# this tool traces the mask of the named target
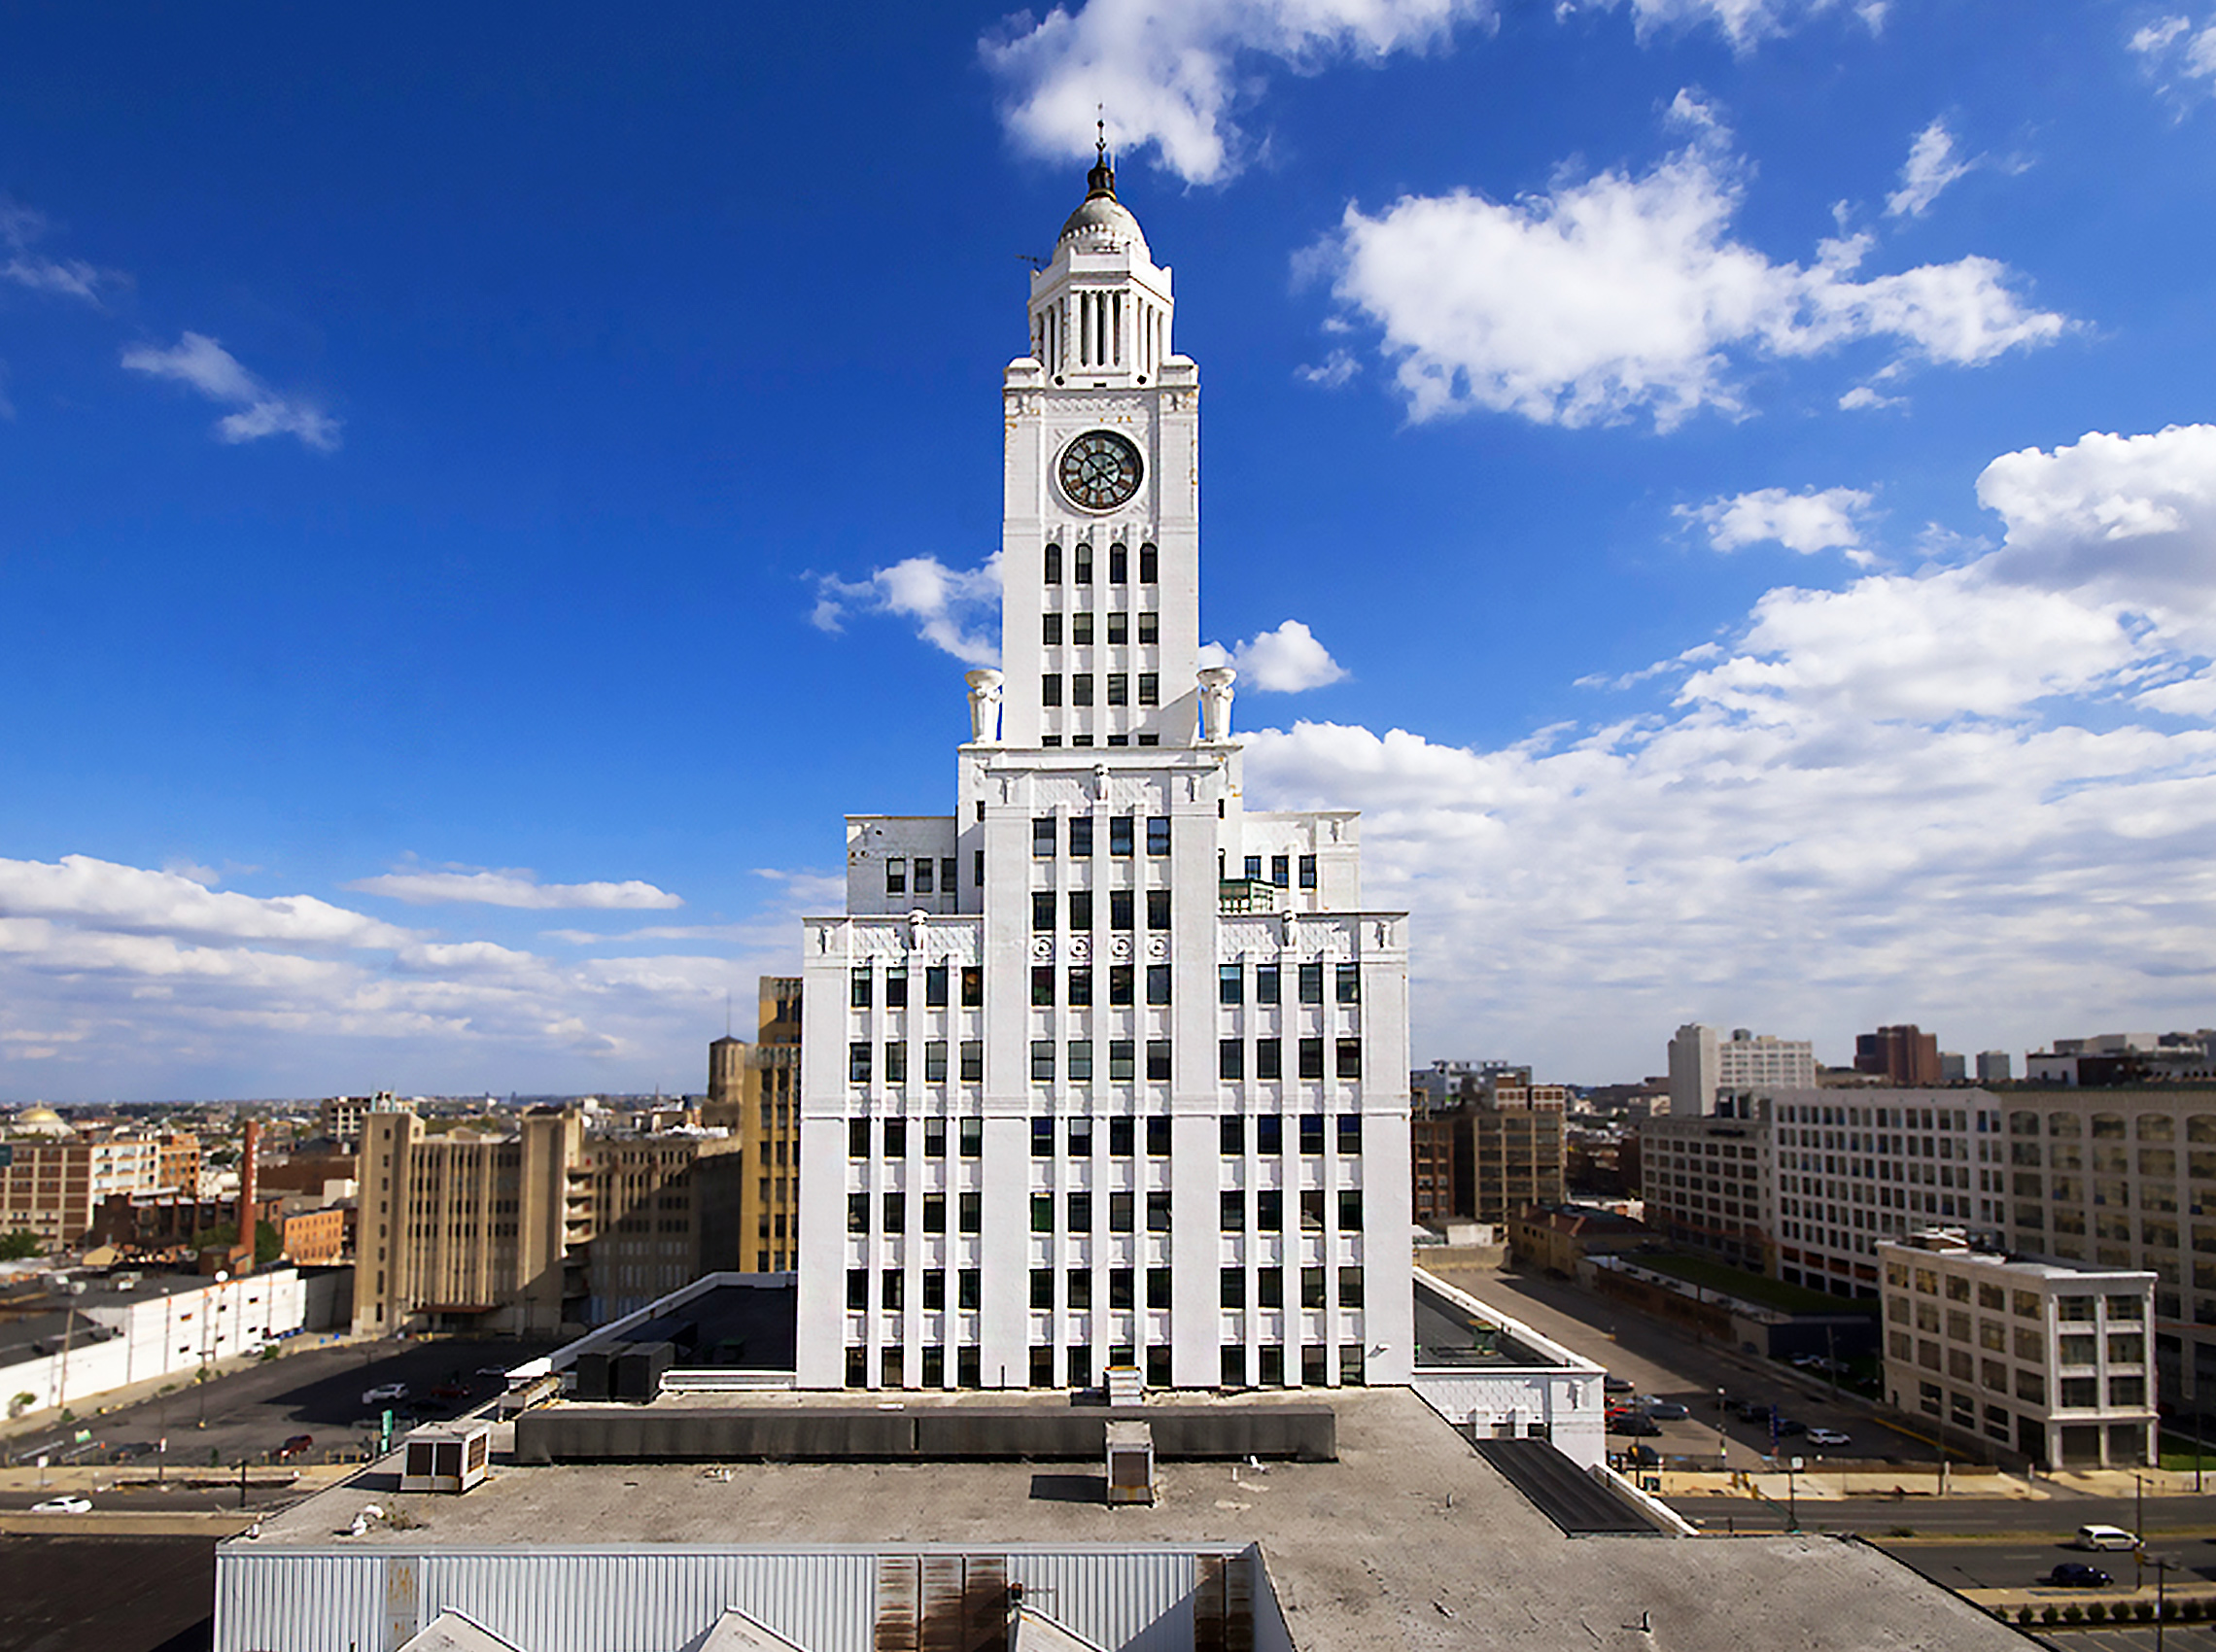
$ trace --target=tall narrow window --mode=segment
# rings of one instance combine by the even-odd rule
[[[1032,1042],[1030,1049],[1030,1068],[1031,1082],[1039,1084],[1052,1084],[1055,1076],[1055,1043],[1051,1040],[1037,1040]]]
[[[1068,822],[1068,852],[1072,857],[1083,858],[1090,857],[1093,851],[1093,819],[1089,813],[1071,816]]]
[[[870,1008],[874,998],[872,966],[862,965],[851,968],[849,979],[849,1003],[852,1008]]]
[[[1055,967],[1050,964],[1033,966],[1031,972],[1031,1002],[1034,1007],[1051,1008],[1055,1003]]]
[[[1261,1080],[1274,1081],[1282,1078],[1282,1040],[1271,1037],[1264,1037],[1258,1040],[1256,1047],[1256,1077]]]
[[[885,891],[889,896],[906,893],[907,861],[905,857],[888,857],[884,863],[885,878]]]
[[[1156,888],[1147,890],[1147,925],[1149,929],[1164,930],[1170,927],[1170,899],[1171,891],[1166,888]]]
[[[1342,1079],[1359,1079],[1362,1075],[1362,1040],[1358,1037],[1342,1037],[1336,1040],[1335,1060],[1335,1077]]]
[[[1068,926],[1072,931],[1081,932],[1089,931],[1092,926],[1092,892],[1089,889],[1074,889],[1068,892]]]
[[[1137,641],[1141,644],[1152,644],[1159,642],[1159,613],[1155,611],[1141,611],[1137,617]]]
[[[1134,822],[1132,816],[1117,815],[1109,818],[1109,850],[1112,857],[1126,858],[1134,854]]]
[[[1147,1082],[1158,1083],[1168,1083],[1172,1076],[1171,1045],[1168,1039],[1148,1040],[1146,1051]]]
[[[1288,887],[1290,883],[1290,856],[1280,854],[1271,857],[1270,881],[1278,888]]]
[[[1303,889],[1313,889],[1317,888],[1317,857],[1313,854],[1303,854],[1298,857],[1298,886]]]
[[[1356,964],[1340,964],[1335,967],[1335,991],[1336,1001],[1341,1004],[1357,1004],[1361,1001],[1360,967]]]
[[[1324,1040],[1320,1037],[1303,1037],[1298,1040],[1298,1077],[1304,1080],[1324,1078]]]
[[[1143,584],[1159,583],[1159,559],[1157,546],[1150,542],[1142,544],[1139,555],[1139,581]]]
[[[927,1007],[945,1007],[949,1000],[949,965],[926,965],[925,976],[925,1002]]]
[[[1070,680],[1071,690],[1071,706],[1091,706],[1093,703],[1093,674],[1089,672],[1072,673]]]
[[[1041,706],[1048,707],[1059,707],[1062,703],[1062,679],[1059,673],[1049,672],[1042,675],[1041,684]]]
[[[898,1086],[906,1084],[906,1060],[907,1045],[902,1042],[888,1042],[884,1048],[884,1079],[888,1085]]]
[[[1128,614],[1119,611],[1109,613],[1106,617],[1106,640],[1111,646],[1128,643]]]
[[[1057,831],[1056,816],[1035,816],[1033,823],[1033,853],[1035,857],[1050,858],[1056,854]]]
[[[1131,1082],[1134,1078],[1134,1040],[1113,1040],[1109,1046],[1109,1078],[1111,1082]],[[1125,1143],[1121,1152],[1125,1156],[1129,1154],[1128,1135],[1130,1123],[1128,1118],[1110,1120],[1111,1153],[1118,1153],[1116,1145],[1120,1126]]]
[[[974,1084],[983,1082],[983,1044],[981,1040],[966,1040],[961,1043],[959,1049],[959,1082]],[[976,1120],[964,1120],[965,1130],[968,1125]],[[964,1142],[968,1139],[965,1133]]]
[[[1150,856],[1167,856],[1170,852],[1170,817],[1149,817],[1147,827],[1147,851]]]
[[[1109,992],[1108,1001],[1112,1007],[1129,1006],[1133,1003],[1134,989],[1134,966],[1126,964],[1109,965],[1108,976]]]
[[[1228,1082],[1243,1080],[1244,1074],[1244,1041],[1234,1037],[1220,1039],[1219,1061],[1219,1080]]]
[[[1071,640],[1074,645],[1091,645],[1094,639],[1093,615],[1090,610],[1071,615]]]
[[[946,1041],[926,1041],[924,1048],[924,1078],[926,1083],[939,1084],[946,1082],[948,1075],[948,1047]]]
[[[931,857],[918,857],[915,860],[914,875],[914,890],[918,895],[935,893],[934,863]]]
[[[872,1065],[872,1047],[867,1041],[856,1041],[849,1045],[849,1084],[866,1084],[870,1082]]]
[[[1110,672],[1106,678],[1106,705],[1113,706],[1128,706],[1128,674],[1121,672]]]
[[[1319,961],[1299,963],[1298,968],[1298,1002],[1305,1004],[1320,1004],[1324,1002],[1323,985],[1323,964]]]
[[[1226,1006],[1236,1006],[1244,1003],[1244,964],[1233,962],[1219,965],[1219,1003]]]
[[[1062,576],[1062,553],[1059,543],[1049,542],[1045,547],[1043,575],[1045,584],[1059,584]]]
[[[907,1004],[908,971],[904,964],[888,965],[885,975],[884,1004],[888,1008],[905,1008]]]
[[[1091,1040],[1071,1040],[1067,1046],[1067,1078],[1073,1084],[1090,1084],[1092,1077],[1092,1046]]]
[[[1057,612],[1049,612],[1042,615],[1042,644],[1049,646],[1059,646],[1063,639],[1063,616]]]
[[[1128,578],[1128,551],[1125,543],[1116,542],[1111,544],[1108,563],[1108,578],[1110,583],[1117,584],[1126,583]]]
[[[961,1007],[968,1008],[983,1007],[983,966],[963,966],[961,970],[960,986]]]
[[[1112,889],[1109,894],[1110,929],[1121,931],[1127,931],[1133,929],[1134,892],[1128,889]]]
[[[1137,704],[1143,706],[1153,706],[1160,705],[1160,683],[1159,674],[1155,672],[1140,672],[1137,677]]]
[[[1075,545],[1073,583],[1090,585],[1092,581],[1092,548],[1090,542],[1081,541]]]
[[[1052,890],[1034,890],[1032,894],[1032,930],[1039,932],[1052,931],[1056,925],[1056,897]]]
[[[1067,976],[1067,1003],[1074,1008],[1090,1008],[1092,1003],[1092,972],[1090,966],[1071,966]]]
[[[1255,1002],[1264,1005],[1277,1005],[1280,1001],[1280,965],[1273,963],[1257,963],[1255,973]]]
[[[1171,1001],[1171,967],[1166,965],[1148,965],[1146,973],[1147,1004],[1154,1006],[1168,1005]]]

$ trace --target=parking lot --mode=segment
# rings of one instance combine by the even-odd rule
[[[136,1482],[151,1470],[179,1485],[173,1490],[93,1491],[100,1507],[127,1496],[135,1508],[239,1506],[237,1468],[351,1461],[374,1447],[389,1410],[396,1435],[419,1421],[456,1415],[502,1392],[504,1369],[549,1350],[550,1345],[503,1341],[391,1341],[315,1346],[85,1421],[69,1429],[11,1438],[10,1452],[20,1452],[52,1438],[67,1443],[79,1428],[91,1433],[90,1448],[67,1470],[55,1465],[47,1488],[17,1484],[0,1491],[0,1508],[27,1508],[66,1483],[74,1491],[85,1477],[114,1487],[121,1473]],[[248,1497],[256,1503],[281,1492],[276,1475],[249,1474]],[[364,1394],[396,1385],[406,1394],[365,1403]],[[9,1479],[28,1478],[20,1467]]]

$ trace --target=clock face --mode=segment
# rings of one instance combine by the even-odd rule
[[[1124,436],[1103,430],[1081,434],[1063,451],[1058,467],[1059,482],[1066,497],[1081,508],[1095,511],[1113,510],[1131,500],[1139,488],[1142,470],[1140,455],[1135,445]]]

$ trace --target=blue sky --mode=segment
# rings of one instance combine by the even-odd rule
[[[999,369],[1023,343],[1023,256],[1051,251],[1105,103],[1126,198],[1179,280],[1178,342],[1202,364],[1204,631],[1239,654],[1251,793],[1265,803],[1364,808],[1369,901],[1415,912],[1417,1056],[1514,1056],[1573,1083],[1641,1076],[1685,1018],[1815,1038],[1827,1060],[1879,1021],[1918,1019],[1952,1050],[2029,1049],[2058,1034],[2208,1024],[2216,850],[2216,307],[2209,304],[2216,20],[2204,5],[1807,0],[1094,0],[1053,14],[862,5],[817,16],[718,7],[16,8],[0,44],[0,1099],[699,1087],[726,997],[797,956],[794,914],[833,905],[844,813],[944,809],[965,719],[960,670],[993,645]]]

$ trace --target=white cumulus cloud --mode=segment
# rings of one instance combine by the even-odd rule
[[[641,880],[540,883],[532,872],[512,870],[402,871],[364,878],[347,884],[349,888],[416,905],[477,904],[523,910],[663,910],[683,906],[681,898]]]
[[[175,872],[150,870],[71,854],[52,863],[0,858],[0,917],[55,920],[88,930],[344,946],[390,946],[407,939],[406,931],[305,895],[263,898],[211,889],[200,879]]]
[[[1843,1059],[1852,1035],[1909,1007],[1952,1048],[2035,1048],[2061,1026],[2200,1023],[2216,968],[2205,938],[2215,918],[2216,685],[2204,645],[2134,617],[2177,604],[2183,545],[2155,561],[2112,561],[2113,550],[2203,531],[2216,516],[2188,483],[2202,431],[2099,438],[1994,461],[1980,488],[2007,530],[2003,546],[1957,568],[1858,577],[1841,591],[1773,589],[1726,645],[1669,663],[1660,704],[1610,722],[1552,729],[1500,750],[1449,746],[1416,733],[1308,723],[1248,735],[1249,794],[1261,808],[1361,807],[1367,905],[1414,911],[1418,1058],[1507,1048],[1566,1080],[1595,1081],[1654,1071],[1670,1028],[1694,1015],[1816,1039],[1824,1059]]]
[[[1673,514],[1705,527],[1712,547],[1725,552],[1771,540],[1806,556],[1833,548],[1847,552],[1851,561],[1865,562],[1870,556],[1862,547],[1859,520],[1873,502],[1870,493],[1838,487],[1793,493],[1782,488],[1769,488],[1718,499],[1697,506],[1679,505]]]
[[[1717,142],[1705,137],[1639,177],[1615,170],[1507,204],[1467,192],[1404,196],[1374,216],[1350,204],[1336,232],[1310,256],[1333,273],[1333,293],[1347,314],[1375,329],[1414,419],[1484,408],[1575,427],[1647,412],[1665,430],[1706,407],[1732,414],[1744,408],[1733,368],[1749,358],[1806,358],[1856,340],[1890,341],[1902,361],[1971,366],[2058,337],[2067,325],[2061,316],[2029,308],[2012,291],[2006,266],[1978,257],[1856,279],[1872,242],[1864,235],[1822,242],[1813,263],[1779,262],[1731,234],[1743,188]]]
[[[292,434],[307,446],[324,452],[337,449],[340,423],[305,398],[281,395],[258,379],[212,337],[188,330],[172,348],[141,346],[124,350],[121,362],[126,369],[184,384],[211,401],[236,409],[219,420],[214,430],[223,442],[237,444],[278,434]]]
[[[1303,622],[1288,619],[1273,629],[1227,648],[1219,644],[1205,644],[1201,651],[1203,664],[1229,664],[1238,671],[1240,685],[1256,691],[1293,693],[1324,686],[1343,679],[1347,673]]]
[[[1493,17],[1493,0],[1085,0],[1073,10],[1057,5],[1041,17],[1020,12],[981,44],[984,59],[1002,88],[1002,118],[1017,142],[1037,155],[1072,159],[1093,154],[1096,120],[1104,111],[1111,140],[1122,150],[1151,146],[1166,169],[1191,184],[1218,183],[1240,168],[1246,146],[1233,115],[1254,93],[1253,59],[1273,60],[1297,72],[1311,72],[1336,59],[1374,61],[1398,52],[1425,51],[1444,42],[1457,25]]]
[[[848,611],[889,613],[913,621],[920,637],[971,666],[992,666],[999,660],[997,636],[1001,591],[1000,556],[997,551],[978,569],[954,569],[927,555],[913,556],[854,581],[819,575],[812,622],[825,631],[840,632]]]
[[[1899,188],[1887,197],[1886,211],[1888,216],[1922,217],[1946,188],[1971,171],[1977,162],[1956,158],[1954,139],[1943,120],[1934,120],[1917,135],[1902,170]]]
[[[1992,568],[2002,577],[2126,604],[2155,620],[2180,644],[2216,652],[2216,425],[2201,424],[2132,435],[2094,432],[2050,452],[2032,448],[1995,458],[1978,479],[1978,498],[2003,519],[2007,533]]]

